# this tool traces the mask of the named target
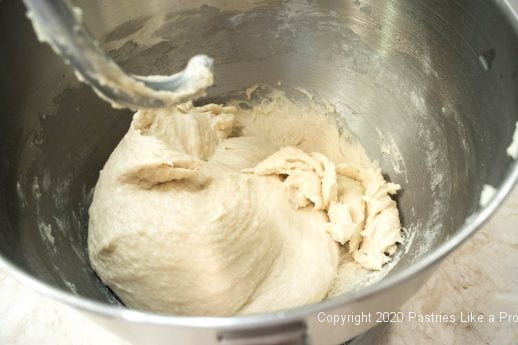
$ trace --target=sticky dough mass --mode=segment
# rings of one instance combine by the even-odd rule
[[[100,174],[90,211],[88,247],[91,264],[100,277],[128,306],[140,309],[182,315],[206,315],[221,316],[275,311],[320,301],[347,289],[352,274],[338,274],[346,267],[354,267],[356,271],[380,270],[395,250],[401,230],[397,207],[391,196],[400,186],[385,181],[378,166],[369,160],[359,144],[339,133],[336,125],[327,115],[329,108],[310,101],[292,101],[275,92],[270,98],[246,106],[209,104],[201,107],[185,104],[169,109],[137,111],[129,130],[112,154]]]

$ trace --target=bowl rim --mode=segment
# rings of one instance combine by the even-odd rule
[[[273,323],[294,321],[303,319],[310,315],[316,315],[321,312],[349,304],[355,301],[367,298],[393,287],[409,279],[415,275],[435,265],[471,236],[489,219],[508,196],[518,182],[518,160],[514,159],[511,165],[496,192],[488,204],[478,209],[468,217],[458,231],[445,242],[421,260],[398,272],[385,278],[378,282],[363,289],[317,303],[298,307],[282,311],[250,315],[223,317],[197,316],[176,316],[136,310],[108,304],[88,298],[79,296],[50,285],[37,278],[30,275],[0,254],[0,269],[23,285],[45,296],[81,310],[95,314],[99,316],[139,323],[163,326],[174,326],[196,328],[242,328],[248,326],[255,327],[266,326]],[[503,13],[518,35],[518,0],[492,0]],[[516,123],[518,131],[518,120]]]

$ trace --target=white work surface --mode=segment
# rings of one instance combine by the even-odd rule
[[[518,187],[483,229],[445,260],[437,272],[419,292],[403,306],[402,311],[405,316],[412,312],[423,315],[433,313],[454,314],[458,321],[451,323],[430,323],[406,322],[393,324],[384,335],[380,344],[398,345],[405,344],[499,344],[518,344],[518,322],[488,322],[489,316],[503,311],[518,314]],[[96,325],[71,308],[41,296],[16,282],[0,271],[0,344],[5,345],[19,344],[28,345],[88,345],[92,344],[115,345],[130,345]],[[486,320],[482,322],[460,322],[460,312],[482,315]]]

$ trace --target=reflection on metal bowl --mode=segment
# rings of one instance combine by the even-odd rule
[[[493,0],[431,1],[389,0],[193,1],[77,1],[93,34],[124,69],[137,74],[167,74],[184,66],[189,57],[204,52],[215,59],[216,85],[209,90],[208,99],[217,99],[258,82],[303,88],[330,101],[372,158],[378,160],[386,176],[403,187],[398,200],[404,226],[413,239],[398,264],[383,280],[364,289],[317,304],[277,313],[229,318],[176,317],[126,309],[100,281],[89,266],[86,249],[87,211],[98,172],[128,127],[131,112],[113,109],[74,77],[73,73],[49,47],[38,43],[20,1],[5,0],[0,3],[0,70],[3,76],[0,85],[0,267],[34,289],[86,312],[91,318],[124,337],[143,344],[185,343],[198,344],[291,343],[333,344],[345,341],[369,329],[373,324],[335,326],[318,320],[319,313],[340,314],[395,310],[421,286],[440,260],[478,228],[502,201],[518,177],[518,165],[507,153],[518,117],[518,2]],[[496,187],[496,192],[483,209],[478,205],[484,184]]]

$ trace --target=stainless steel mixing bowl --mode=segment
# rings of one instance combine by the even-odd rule
[[[166,316],[126,309],[95,275],[89,265],[86,252],[87,210],[98,172],[129,125],[131,112],[113,109],[82,84],[49,47],[38,43],[20,1],[2,0],[0,10],[0,267],[35,290],[75,307],[113,331],[140,344],[210,344],[293,343],[338,344],[368,329],[372,324],[335,326],[321,319],[327,315],[395,310],[422,285],[440,261],[481,225],[508,194],[518,176],[517,163],[506,154],[518,117],[518,1],[512,0],[328,0],[313,1],[247,0],[79,1],[88,26],[110,54],[126,71],[141,74],[165,74],[180,69],[191,55],[206,53],[215,58],[216,86],[210,90],[209,98],[220,100],[229,93],[257,82],[302,88],[328,99],[351,130],[360,138],[370,156],[379,161],[387,177],[403,186],[398,200],[404,226],[414,239],[398,264],[379,284],[318,304],[270,314],[226,318]],[[498,193],[484,209],[479,206],[480,193],[484,184],[494,185]]]

